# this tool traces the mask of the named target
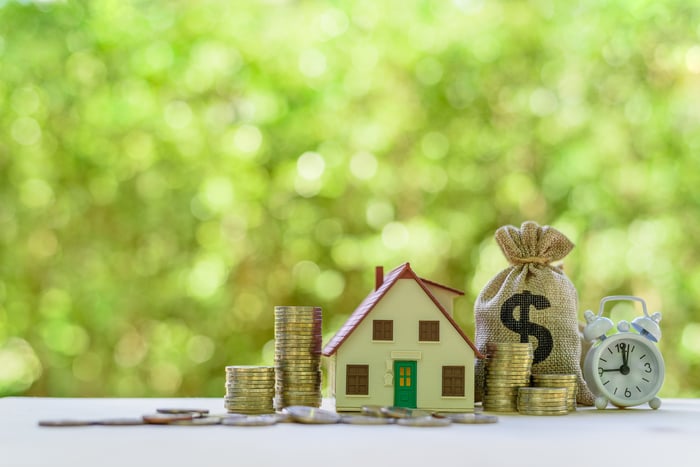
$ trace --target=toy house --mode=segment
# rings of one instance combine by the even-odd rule
[[[323,349],[323,355],[329,358],[329,386],[339,412],[359,411],[363,405],[396,406],[446,412],[459,412],[472,411],[474,407],[474,360],[483,357],[453,319],[453,300],[464,292],[418,277],[409,264],[404,263],[384,276],[383,268],[378,267],[375,276],[375,288],[363,301]]]

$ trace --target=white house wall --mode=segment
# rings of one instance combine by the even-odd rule
[[[399,279],[369,314],[338,349],[335,364],[336,376],[335,387],[336,409],[340,411],[358,410],[364,405],[394,405],[393,360],[417,360],[417,406],[424,409],[461,411],[473,409],[474,368],[474,352],[417,283],[411,279]],[[369,364],[369,396],[345,395],[346,381],[346,368],[347,364]],[[465,367],[465,397],[442,397],[442,369],[443,365],[457,365]],[[436,320],[440,322],[440,342],[418,342],[418,324],[419,320]],[[393,319],[393,341],[372,341],[372,320]]]

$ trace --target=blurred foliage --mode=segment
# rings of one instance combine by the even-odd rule
[[[497,227],[530,219],[559,228],[578,245],[564,264],[580,295],[580,309],[597,309],[601,297],[618,293],[638,295],[664,314],[662,348],[669,369],[662,397],[700,397],[700,250],[700,130],[700,4],[677,0],[639,0],[566,2],[553,0],[355,1],[160,0],[0,1],[0,394],[71,396],[223,396],[224,365],[272,363],[273,305],[322,305],[325,331],[330,336],[372,287],[374,265],[391,268],[407,260],[424,277],[467,290],[457,306],[456,320],[473,336],[473,301],[485,282],[507,265],[492,237]],[[630,319],[638,313],[621,305],[610,313]]]

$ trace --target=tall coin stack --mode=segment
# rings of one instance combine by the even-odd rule
[[[275,372],[273,366],[226,366],[226,393],[224,405],[228,412],[248,414],[258,414],[275,413],[273,399],[275,395]]]
[[[322,311],[320,307],[304,306],[275,306],[275,367],[276,389],[275,406],[278,411],[285,407],[299,405],[303,406],[320,407],[322,400],[321,385],[322,319]]]
[[[565,415],[569,413],[567,406],[568,388],[536,387],[522,387],[518,389],[518,412],[525,415]]]
[[[567,388],[567,407],[568,411],[575,411],[578,390],[577,375],[573,374],[539,374],[535,375],[532,375],[532,385],[536,387]]]
[[[485,380],[482,404],[484,411],[501,412],[515,412],[518,408],[518,389],[525,386],[529,386],[533,356],[533,350],[530,343],[488,342],[486,346]]]

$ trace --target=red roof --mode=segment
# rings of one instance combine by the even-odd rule
[[[420,278],[420,279],[423,283],[431,285],[448,291],[453,293],[457,295],[464,295],[464,292],[460,290],[452,288],[447,286],[424,278]]]
[[[328,356],[333,355],[342,344],[350,335],[398,280],[403,278],[412,279],[417,283],[464,340],[473,350],[475,354],[478,358],[484,358],[473,343],[430,291],[425,284],[423,279],[419,278],[411,268],[409,263],[404,263],[387,274],[384,278],[382,285],[367,296],[351,315],[341,328],[327,344],[323,350],[323,355]],[[432,285],[441,287],[463,295],[463,292],[429,281],[425,281]]]

